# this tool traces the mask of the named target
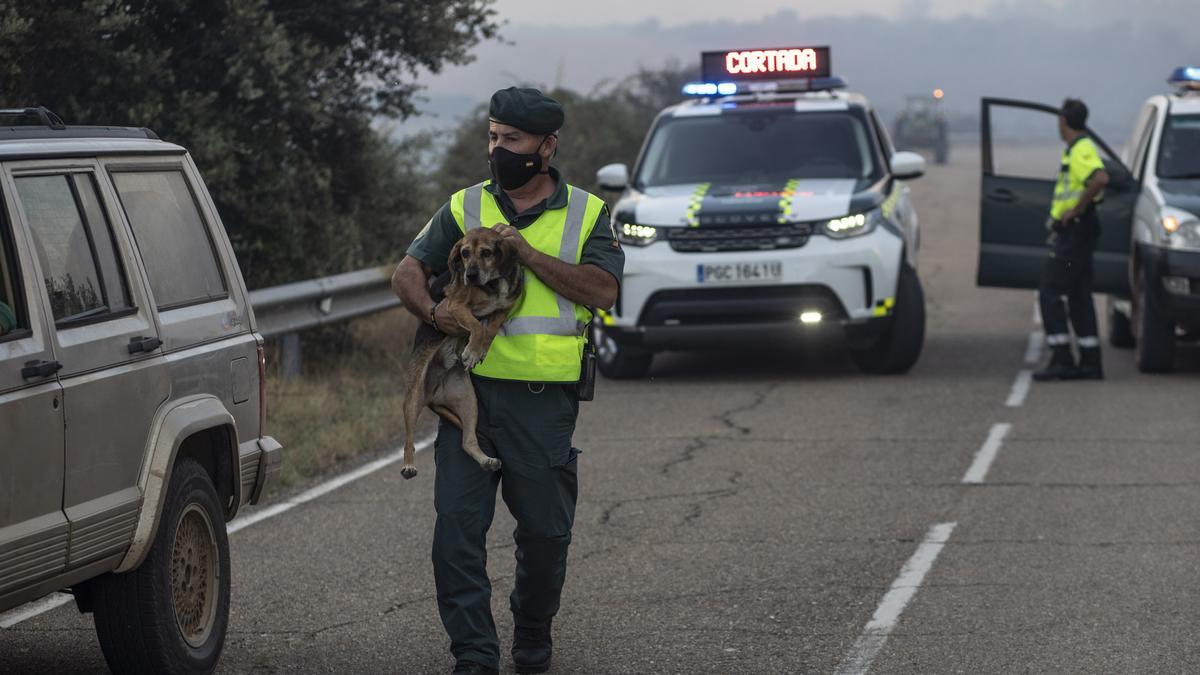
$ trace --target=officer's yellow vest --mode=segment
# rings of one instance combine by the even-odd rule
[[[494,379],[536,382],[574,382],[579,379],[581,359],[586,339],[586,327],[592,316],[589,310],[557,294],[527,268],[524,274],[524,291],[493,343],[484,360],[473,369],[474,374]],[[569,184],[567,208],[546,210],[532,223],[520,229],[520,233],[534,249],[571,264],[580,263],[583,247],[604,208],[603,200]],[[491,227],[499,223],[508,223],[493,195],[483,188],[491,181],[486,181],[455,193],[450,200],[451,212],[461,231],[465,232],[478,227]]]
[[[1051,217],[1057,221],[1066,213],[1078,204],[1086,188],[1086,181],[1090,174],[1084,175],[1079,171],[1071,171],[1073,162],[1078,162],[1084,151],[1089,150],[1092,156],[1100,156],[1092,140],[1084,136],[1063,151],[1060,170],[1055,187],[1051,208]],[[1102,202],[1103,190],[1094,197],[1094,203]]]

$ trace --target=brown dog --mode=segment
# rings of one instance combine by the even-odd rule
[[[407,370],[408,384],[404,406],[406,436],[401,474],[406,479],[416,476],[414,429],[423,404],[462,430],[463,449],[486,470],[497,471],[501,461],[483,454],[476,437],[478,409],[469,371],[483,359],[513,306],[522,294],[524,275],[519,263],[516,244],[485,228],[478,228],[467,233],[452,249],[448,260],[450,277],[444,295],[448,310],[463,329],[469,330],[469,339],[447,336],[429,326],[421,325],[415,340],[413,358]],[[435,282],[430,294],[438,299],[441,283]]]

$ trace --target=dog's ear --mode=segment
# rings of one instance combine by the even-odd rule
[[[465,284],[464,276],[465,266],[461,257],[461,250],[465,239],[459,239],[452,247],[448,260],[448,266],[451,273],[452,283]]]
[[[518,267],[519,258],[518,245],[516,241],[512,238],[503,238],[498,242],[499,262],[499,270],[502,276],[510,279],[514,274]]]

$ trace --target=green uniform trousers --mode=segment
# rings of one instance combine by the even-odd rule
[[[570,444],[579,409],[574,385],[541,384],[473,378],[479,406],[478,438],[484,453],[502,460],[500,472],[486,472],[462,450],[460,429],[442,420],[435,445],[435,508],[437,513],[432,555],[439,610],[455,658],[499,668],[499,644],[491,609],[491,588],[486,569],[486,536],[494,516],[497,486],[516,521],[516,576],[510,603],[516,625],[540,627],[548,624],[558,611],[577,497],[577,450]]]

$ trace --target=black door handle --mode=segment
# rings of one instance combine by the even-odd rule
[[[1008,203],[1017,201],[1017,195],[1010,190],[1003,188],[999,188],[989,193],[988,197],[993,201]]]
[[[131,355],[139,352],[150,352],[156,349],[162,345],[161,339],[154,337],[135,337],[130,339],[128,350]]]
[[[43,378],[51,376],[63,368],[62,363],[55,361],[36,360],[27,362],[21,371],[22,377],[26,379]]]

